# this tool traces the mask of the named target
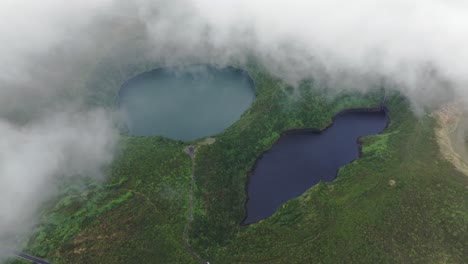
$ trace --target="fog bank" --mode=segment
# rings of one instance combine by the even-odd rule
[[[5,0],[0,3],[0,131],[0,189],[0,244],[13,245],[16,236],[35,223],[39,206],[55,193],[54,178],[82,176],[102,177],[101,169],[112,161],[118,139],[112,107],[89,103],[89,96],[116,90],[129,77],[136,73],[127,70],[142,65],[173,66],[199,63],[242,65],[253,59],[272,73],[293,85],[306,78],[336,90],[347,89],[364,90],[379,86],[385,79],[386,88],[398,90],[409,98],[415,110],[420,113],[425,107],[433,107],[456,98],[465,98],[468,92],[466,68],[468,64],[468,2],[459,0],[380,0],[330,1],[298,0],[283,1],[267,0],[133,0],[85,0],[74,2],[55,0]]]

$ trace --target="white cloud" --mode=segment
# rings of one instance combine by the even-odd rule
[[[115,134],[109,112],[93,109],[83,110],[82,103],[86,87],[84,80],[104,58],[111,59],[108,68],[135,62],[141,58],[157,61],[162,64],[213,63],[225,64],[233,60],[245,61],[253,53],[275,74],[292,82],[311,76],[329,81],[336,90],[343,87],[365,88],[382,76],[400,85],[395,87],[408,96],[415,105],[438,103],[453,96],[467,97],[468,35],[468,1],[452,0],[302,0],[277,1],[273,0],[91,0],[74,1],[52,0],[2,0],[0,4],[0,125],[0,160],[1,200],[14,202],[0,202],[0,238],[9,233],[10,224],[25,218],[24,211],[16,209],[26,204],[32,213],[48,195],[42,195],[41,189],[52,189],[50,181],[58,174],[98,174],[101,166],[110,162],[115,141]]]

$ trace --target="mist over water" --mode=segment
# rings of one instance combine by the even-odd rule
[[[219,133],[240,118],[241,114],[248,108],[255,98],[253,82],[246,72],[233,68],[218,69],[213,67],[197,65],[178,68],[164,68],[151,71],[138,76],[128,81],[121,89],[119,98],[120,102],[120,107],[127,117],[130,134],[139,136],[160,135],[173,139],[187,141]]]

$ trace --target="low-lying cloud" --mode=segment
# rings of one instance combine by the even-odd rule
[[[293,84],[305,78],[313,78],[333,89],[367,89],[380,84],[383,79],[409,97],[415,107],[432,106],[456,98],[463,98],[467,95],[468,33],[468,2],[460,0],[333,0],[325,1],[303,0],[278,1],[272,0],[136,0],[132,1],[110,0],[60,1],[5,0],[0,3],[0,134],[0,202],[0,241],[24,230],[33,223],[40,204],[54,193],[54,179],[59,176],[100,175],[101,168],[111,162],[117,139],[112,109],[87,104],[87,96],[113,86],[117,87],[133,73],[126,72],[130,65],[142,64],[168,66],[196,63],[231,64],[243,64],[253,57],[274,74]],[[120,79],[104,74],[111,71],[121,73]],[[89,80],[103,77],[99,83]]]
[[[44,200],[55,191],[56,177],[72,177],[85,176],[98,177],[103,165],[112,161],[116,137],[108,118],[104,112],[96,110],[85,113],[55,113],[43,119],[36,120],[28,125],[17,126],[9,122],[0,121],[0,149],[0,172],[1,178],[0,193],[2,197],[0,204],[2,211],[0,215],[0,241],[4,241],[31,224],[30,220],[35,218],[38,208]]]

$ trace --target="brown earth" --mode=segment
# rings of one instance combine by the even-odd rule
[[[462,153],[457,152],[454,147],[454,144],[460,144],[460,142],[454,143],[451,136],[457,128],[463,115],[459,102],[445,105],[436,111],[432,112],[432,116],[436,118],[439,126],[436,128],[435,132],[442,156],[446,159],[452,163],[455,167],[458,170],[468,176],[468,166],[467,162],[468,160],[464,158]]]

